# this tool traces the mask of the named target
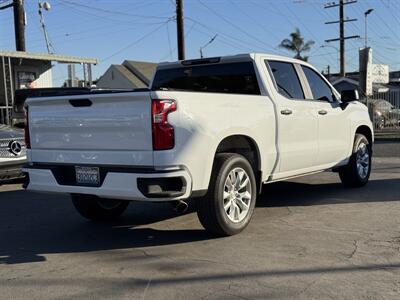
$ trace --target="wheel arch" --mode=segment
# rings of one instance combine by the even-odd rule
[[[373,142],[374,142],[373,135],[372,131],[370,127],[366,125],[362,125],[358,126],[355,132],[355,134],[360,133],[358,134],[363,134],[367,139],[371,146],[372,146]]]
[[[259,148],[255,140],[246,135],[237,134],[231,135],[226,137],[222,139],[216,148],[215,155],[219,153],[227,153],[227,152],[240,154],[247,158],[255,170],[261,170],[261,158]]]
[[[219,153],[236,153],[244,156],[248,160],[252,167],[256,178],[257,184],[257,188],[260,192],[262,184],[261,182],[262,176],[262,162],[259,147],[257,143],[254,139],[247,135],[239,134],[234,134],[225,137],[220,141],[217,147],[215,152],[214,157]]]

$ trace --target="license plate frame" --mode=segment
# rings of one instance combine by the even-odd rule
[[[100,184],[100,169],[97,167],[77,166],[75,166],[75,178],[77,185],[88,186],[99,186]]]

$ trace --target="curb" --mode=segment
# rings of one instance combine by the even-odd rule
[[[376,136],[375,134],[375,141],[381,141],[396,142],[400,142],[400,136]]]

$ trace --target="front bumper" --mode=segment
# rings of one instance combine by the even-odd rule
[[[27,190],[36,191],[75,194],[85,194],[94,195],[103,198],[107,198],[125,200],[152,201],[168,201],[186,199],[190,197],[192,190],[192,180],[189,172],[185,169],[164,170],[162,171],[153,170],[145,172],[136,172],[135,169],[111,169],[106,172],[100,186],[96,187],[84,186],[80,186],[70,182],[60,182],[60,180],[52,167],[26,167],[22,170],[28,174],[29,181],[26,185]],[[164,183],[166,178],[180,178],[182,181],[182,188],[181,192],[166,192],[154,193],[154,185],[148,188],[143,188],[143,182],[148,182],[152,184],[158,180]],[[72,174],[66,174],[70,178]]]
[[[23,177],[23,173],[22,168],[26,161],[25,159],[21,160],[22,159],[19,159],[15,161],[1,161],[0,164],[0,181],[2,180],[6,180],[19,178]]]

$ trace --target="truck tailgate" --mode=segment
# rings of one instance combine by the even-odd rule
[[[104,153],[100,156],[111,158],[113,154],[127,156],[136,154],[136,158],[148,157],[145,160],[141,159],[139,164],[152,164],[151,98],[149,92],[126,92],[122,93],[94,94],[28,99],[29,113],[29,124],[33,159],[35,162],[35,153],[43,161],[43,156],[38,153],[46,154],[50,160],[59,159],[63,156],[77,157],[70,152],[77,151],[84,154]],[[102,163],[112,163],[113,159],[108,159]],[[103,161],[96,160],[97,164]]]

